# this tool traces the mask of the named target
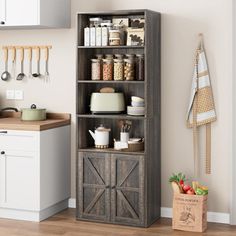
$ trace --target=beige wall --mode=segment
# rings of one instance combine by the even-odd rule
[[[202,173],[200,181],[210,186],[210,193],[209,210],[219,212],[229,212],[230,190],[230,176],[231,136],[232,120],[231,101],[232,95],[231,91],[232,81],[231,77],[232,24],[231,15],[232,0],[226,0],[132,0],[92,0],[84,1],[72,0],[72,29],[46,30],[12,31],[0,31],[0,45],[11,44],[52,44],[53,48],[51,52],[50,63],[51,82],[47,84],[37,79],[31,79],[23,82],[13,81],[6,83],[0,81],[1,107],[7,106],[28,107],[31,103],[35,103],[40,107],[46,107],[49,111],[60,112],[68,112],[73,114],[72,119],[73,124],[72,133],[72,197],[75,196],[75,133],[75,89],[76,85],[75,76],[76,31],[75,26],[75,13],[81,11],[111,10],[122,9],[145,8],[161,12],[162,16],[162,167],[162,207],[171,207],[172,192],[167,180],[172,172],[182,171],[189,176],[193,176],[192,139],[192,132],[185,127],[185,115],[188,104],[193,66],[194,51],[197,44],[197,34],[200,32],[204,33],[206,45],[218,116],[218,121],[213,124],[212,139],[212,175],[208,176]],[[24,101],[16,102],[6,101],[4,98],[6,89],[24,89],[25,97]],[[202,165],[204,162],[204,148],[202,148],[201,159]],[[3,70],[2,61],[0,69]]]

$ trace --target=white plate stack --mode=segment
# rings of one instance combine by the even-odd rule
[[[131,106],[127,106],[127,113],[128,115],[137,116],[141,116],[145,115],[145,106],[144,99],[140,97],[134,96],[132,96],[131,99]]]

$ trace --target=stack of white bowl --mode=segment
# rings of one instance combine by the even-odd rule
[[[127,114],[130,115],[137,116],[141,116],[145,115],[145,106],[144,99],[140,97],[134,96],[132,96],[131,99],[131,106],[127,106]]]

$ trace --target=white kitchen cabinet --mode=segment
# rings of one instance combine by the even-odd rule
[[[5,1],[7,0],[0,0],[0,22],[1,24],[5,22],[6,18],[6,10]]]
[[[1,22],[0,29],[29,28],[63,28],[70,27],[70,0],[49,0],[51,1],[45,0],[0,0],[0,20]]]
[[[35,152],[17,151],[10,151],[1,151],[0,156],[0,163],[3,176],[1,176],[1,182],[2,184],[0,188],[2,194],[1,198],[0,207],[11,209],[18,209],[32,211],[39,208],[39,190],[38,186],[39,178],[39,173],[38,162],[39,158]]]
[[[70,125],[60,127],[43,131],[27,131],[5,130],[0,130],[0,218],[7,218],[23,220],[40,221],[68,207],[68,200],[70,196]]]

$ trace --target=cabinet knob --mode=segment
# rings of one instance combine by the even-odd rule
[[[0,24],[3,25],[6,23],[3,21],[1,21]]]
[[[5,151],[1,151],[1,155],[5,155]]]

